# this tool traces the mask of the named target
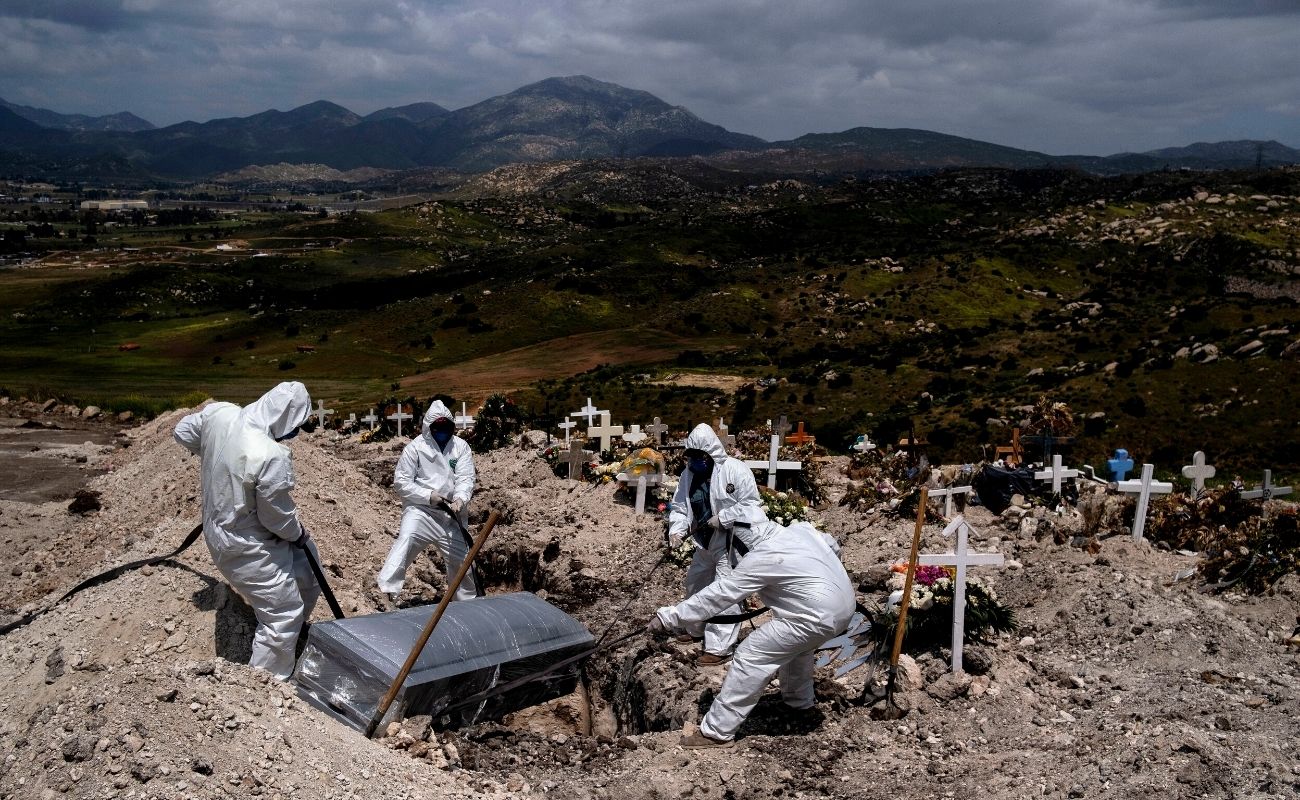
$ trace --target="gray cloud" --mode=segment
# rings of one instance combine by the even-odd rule
[[[549,76],[579,73],[646,90],[731,129],[775,139],[860,126],[920,127],[1054,153],[1140,150],[1204,139],[1258,137],[1300,146],[1300,75],[1293,65],[1300,27],[1300,5],[1291,0],[828,0],[661,0],[655,4],[622,0],[373,0],[355,4],[307,0],[8,0],[0,12],[0,95],[10,101],[81,113],[135,112],[159,124],[254,113],[328,98],[363,114],[383,106],[430,100],[456,108]]]

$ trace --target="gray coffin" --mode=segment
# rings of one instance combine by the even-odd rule
[[[531,593],[523,592],[450,603],[385,716],[383,723],[427,713],[437,720],[449,706],[486,689],[535,673],[593,646],[594,638],[581,623]],[[300,697],[358,731],[365,729],[436,607],[426,606],[313,624],[294,676]],[[574,691],[577,672],[576,664],[481,703],[452,710],[443,724],[457,726],[491,718]]]

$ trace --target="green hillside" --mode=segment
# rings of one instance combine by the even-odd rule
[[[908,179],[799,183],[716,173],[689,164],[509,167],[429,204],[397,211],[322,219],[248,214],[186,244],[183,230],[124,226],[99,236],[97,252],[33,237],[28,246],[46,253],[37,266],[0,270],[0,385],[13,392],[54,393],[103,404],[162,403],[195,390],[245,400],[276,380],[296,377],[336,408],[363,410],[384,394],[445,392],[475,402],[494,389],[509,389],[535,415],[569,412],[590,394],[628,423],[659,415],[678,424],[724,415],[737,427],[782,414],[805,421],[823,444],[839,448],[864,431],[889,442],[913,422],[945,460],[977,460],[984,444],[1000,443],[1041,394],[1070,404],[1081,424],[1074,455],[1097,465],[1116,446],[1168,469],[1203,448],[1224,471],[1300,473],[1300,444],[1292,395],[1300,357],[1300,171],[1167,173],[1106,179],[1063,171],[964,170]],[[234,252],[215,251],[226,240],[240,243]]]

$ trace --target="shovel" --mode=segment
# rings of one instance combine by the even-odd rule
[[[910,602],[910,596],[917,567],[920,538],[925,518],[928,495],[928,488],[923,487],[920,491],[917,516],[895,634],[888,672],[888,679],[886,689],[886,719],[900,719],[906,712],[895,703],[894,694],[899,660],[906,629],[906,620]]]
[[[324,597],[335,618],[344,620],[345,616],[327,581],[322,568],[317,559],[311,547],[305,546],[302,549]]]

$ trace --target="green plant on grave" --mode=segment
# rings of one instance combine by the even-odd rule
[[[523,431],[522,417],[517,405],[504,394],[497,393],[489,396],[476,416],[474,430],[468,438],[472,447],[475,452],[485,452],[508,445],[511,437]]]
[[[1072,412],[1067,403],[1051,401],[1047,396],[1043,394],[1034,406],[1029,418],[1029,432],[1033,434],[1057,437],[1067,437],[1073,435],[1075,428],[1075,422]]]

